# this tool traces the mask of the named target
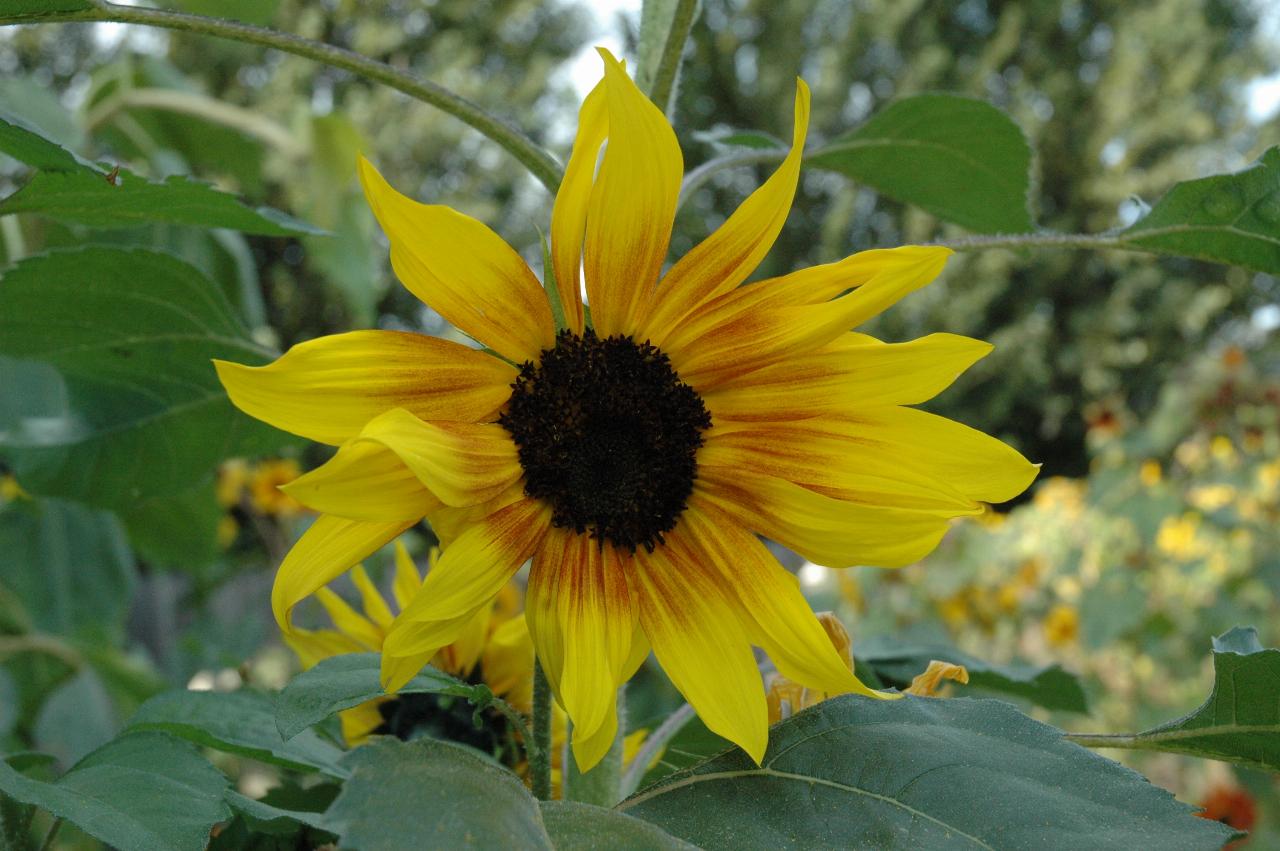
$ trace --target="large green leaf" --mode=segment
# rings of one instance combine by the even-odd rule
[[[58,500],[25,500],[9,504],[0,513],[0,587],[20,605],[25,621],[22,627],[55,634],[96,640],[111,638],[122,629],[135,578],[133,560],[121,527],[113,515]]]
[[[1197,179],[1177,184],[1140,220],[1116,236],[1122,246],[1237,265],[1273,274],[1280,271],[1280,147],[1273,147],[1265,152],[1257,163],[1240,172]]]
[[[218,527],[224,511],[216,499],[214,481],[210,480],[193,489],[171,496],[162,496],[123,506],[118,512],[136,552],[150,564],[195,573],[215,560],[219,552]]]
[[[54,755],[64,767],[71,766],[112,739],[119,728],[119,714],[102,680],[92,668],[84,668],[54,689],[45,700],[36,719],[34,734],[34,745],[40,750]]]
[[[20,802],[37,806],[70,822],[108,845],[132,851],[198,851],[206,846],[212,826],[231,814],[223,799],[227,779],[199,755],[193,746],[161,733],[142,732],[125,735],[94,752],[53,783],[42,782],[26,777],[0,760],[0,791]]]
[[[545,801],[540,804],[545,827],[557,851],[592,851],[604,848],[624,848],[630,851],[685,851],[695,847],[669,834],[652,824],[616,811],[580,802],[562,801]]]
[[[1008,704],[993,700],[908,698],[884,702],[853,695],[828,700],[775,726],[761,767],[738,749],[677,773],[620,804],[619,808],[704,848],[779,847],[826,847],[896,849],[1010,848],[1061,849],[1218,849],[1232,834],[1228,827],[1194,817],[1190,808],[1130,770],[1064,740],[1061,732],[1024,716]]]
[[[0,215],[21,212],[39,213],[67,223],[106,228],[120,228],[153,221],[216,228],[227,228],[250,233],[279,236],[318,233],[318,229],[271,208],[249,208],[234,196],[187,177],[175,174],[160,182],[152,182],[123,168],[109,172],[81,159],[27,127],[14,117],[0,115],[0,151],[37,169],[25,186],[0,202]]]
[[[322,739],[315,731],[305,730],[285,741],[277,730],[275,720],[275,701],[267,695],[247,690],[228,693],[183,691],[166,692],[148,700],[128,722],[131,727],[142,729],[158,729],[205,746],[297,770],[317,769],[332,776],[342,777],[346,772],[337,765],[344,751]]]
[[[1236,628],[1213,640],[1214,687],[1206,702],[1187,716],[1141,733],[1130,735],[1073,736],[1076,740],[1093,747],[1111,747],[1176,752],[1226,761],[1277,772],[1280,767],[1280,649],[1263,649],[1253,628]]]
[[[983,233],[1020,233],[1032,231],[1033,225],[1027,202],[1030,185],[1031,150],[1020,128],[1003,112],[987,102],[946,94],[924,94],[896,101],[851,132],[829,143],[806,158],[807,164],[838,171],[897,200],[918,206],[941,218]]]
[[[0,357],[0,376],[7,386],[28,387],[0,407],[0,453],[9,456],[21,484],[31,492],[108,505],[126,504],[192,487],[226,456],[261,452],[289,438],[239,413],[229,402],[210,361],[220,357],[257,365],[274,355],[253,341],[217,287],[193,268],[171,256],[149,251],[91,247],[31,257],[7,270],[0,285]]]
[[[428,739],[406,742],[382,736],[372,744],[355,749],[342,762],[352,772],[338,797],[325,813],[323,827],[341,837],[341,847],[372,851],[399,851],[410,848],[451,848],[460,847],[542,849],[552,848],[535,801],[519,778],[493,761],[464,746]]]
[[[994,665],[944,645],[927,645],[859,652],[858,660],[868,666],[886,684],[902,688],[910,684],[913,678],[924,671],[931,659],[963,665],[969,673],[969,688],[1015,696],[1047,708],[1083,713],[1088,711],[1086,695],[1078,679],[1058,665],[1036,666],[1021,664]],[[967,687],[955,683],[956,688],[962,691]]]
[[[276,721],[280,734],[287,740],[315,724],[336,713],[384,695],[379,679],[380,657],[377,653],[343,654],[326,659],[294,678],[279,695],[276,708]],[[483,702],[492,696],[485,686],[474,686],[427,666],[401,689],[398,694],[431,693],[458,696]]]

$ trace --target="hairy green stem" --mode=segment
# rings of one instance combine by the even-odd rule
[[[82,10],[0,15],[0,25],[64,22],[108,22],[145,25],[201,34],[272,48],[314,60],[386,85],[456,117],[505,149],[527,168],[549,191],[554,192],[560,183],[563,171],[554,158],[519,130],[476,104],[445,88],[344,48],[269,29],[227,20],[179,12],[119,5],[101,0],[95,0],[94,8]]]
[[[1064,738],[1083,747],[1097,748],[1142,749],[1144,745],[1137,736],[1126,734],[1078,734],[1066,733]]]
[[[1044,232],[1022,234],[1013,234],[979,235],[939,241],[934,244],[950,248],[956,251],[970,251],[996,248],[1013,249],[1036,248],[1079,249],[1127,248],[1125,240],[1113,234],[1063,234]]]
[[[678,0],[657,65],[653,74],[653,82],[648,93],[652,101],[665,113],[670,114],[679,70],[685,47],[697,13],[700,0]]]
[[[551,796],[551,767],[552,758],[551,747],[552,697],[549,683],[540,661],[535,658],[533,692],[532,723],[533,728],[532,735],[534,746],[528,752],[533,795],[540,800],[549,800]]]
[[[724,170],[743,166],[782,161],[787,156],[787,150],[769,148],[771,149],[744,149],[707,161],[687,173],[682,183],[677,203],[677,211],[704,185],[717,173]]]

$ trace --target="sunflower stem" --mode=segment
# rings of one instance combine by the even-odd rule
[[[577,801],[608,808],[618,803],[622,799],[621,788],[624,743],[626,726],[625,711],[625,685],[620,687],[616,695],[618,718],[617,732],[610,748],[598,764],[585,773],[579,772],[576,761],[571,757],[567,759],[563,769],[565,788],[564,796],[566,800]]]
[[[347,49],[274,30],[222,19],[180,12],[123,5],[97,0],[91,9],[0,15],[0,25],[69,22],[108,22],[143,25],[202,34],[272,48],[314,60],[388,86],[456,117],[505,149],[552,193],[557,189],[562,177],[562,168],[552,156],[515,127],[469,100],[443,87]]]
[[[676,0],[675,7],[671,12],[669,25],[661,44],[661,50],[651,74],[645,72],[645,77],[651,79],[647,93],[652,101],[666,114],[671,113],[679,70],[686,44],[700,5],[700,0]]]
[[[549,683],[539,660],[535,659],[534,673],[532,719],[532,731],[533,747],[528,750],[532,790],[535,796],[540,800],[550,800],[552,788],[551,780],[552,756],[551,751],[552,701]]]
[[[641,747],[628,765],[622,779],[620,794],[623,799],[637,791],[648,769],[649,765],[665,748],[667,744],[696,714],[691,704],[686,703],[664,720],[662,724],[646,737]]]

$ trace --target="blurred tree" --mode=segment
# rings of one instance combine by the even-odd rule
[[[789,134],[794,76],[803,75],[814,91],[812,146],[855,126],[894,98],[935,90],[986,98],[1009,112],[1024,129],[1037,156],[1037,187],[1031,202],[1042,227],[1065,232],[1097,232],[1128,223],[1176,181],[1241,167],[1280,140],[1280,127],[1249,125],[1243,82],[1278,68],[1280,48],[1258,35],[1255,7],[1243,1],[1175,0],[1156,2],[895,2],[867,0],[849,4],[737,0],[706,0],[683,73],[678,125],[692,166],[712,155],[691,133],[720,125]],[[1212,336],[1278,295],[1275,279],[1241,270],[1113,252],[1036,252],[1034,265],[1011,252],[996,251],[957,256],[944,279],[880,320],[877,331],[894,340],[944,329],[992,340],[998,350],[934,405],[938,411],[1004,435],[1054,474],[1081,474],[1086,468],[1086,418],[1120,407],[1144,416],[1187,353],[1202,349]],[[873,247],[959,235],[935,220],[828,174],[809,173],[784,233],[763,271],[774,274]],[[690,201],[683,215],[677,253],[707,232],[768,170],[725,172]]]

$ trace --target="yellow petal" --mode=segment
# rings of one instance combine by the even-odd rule
[[[446,340],[416,334],[387,331],[357,331],[301,342],[267,367],[251,367],[224,361],[214,361],[220,379],[233,403],[245,412],[278,428],[319,442],[337,445],[358,434],[368,421],[393,408],[403,408],[420,417],[474,422],[491,418],[508,398],[517,370],[497,358]]]
[[[349,748],[354,748],[364,743],[385,722],[378,707],[387,700],[383,698],[371,700],[339,713],[343,739]]]
[[[342,654],[367,652],[371,649],[364,644],[335,630],[308,630],[297,628],[283,636],[286,643],[297,655],[303,669],[309,669],[323,659]]]
[[[401,611],[405,608],[421,586],[422,578],[402,541],[397,540],[395,550],[395,573],[393,587],[393,593],[397,606]]]
[[[370,422],[361,433],[360,440],[375,442],[393,451],[430,491],[446,505],[462,507],[484,503],[504,493],[523,475],[515,445],[507,431],[497,423],[425,422],[403,409],[394,409]]]
[[[522,614],[503,623],[492,632],[484,646],[481,663],[485,682],[494,692],[520,711],[528,712],[531,708],[534,658],[534,648],[526,619]]]
[[[657,657],[672,682],[707,724],[708,728],[742,747],[759,764],[767,745],[768,717],[763,685],[748,638],[741,625],[728,590],[711,582],[682,526],[667,535],[667,543],[651,553],[639,549],[634,560],[635,588],[641,623]]]
[[[946,248],[909,246],[900,248],[862,252],[832,265],[814,267],[744,287],[713,300],[672,330],[662,346],[683,379],[701,391],[765,365],[823,347],[909,293],[934,280],[952,252]]]
[[[550,523],[550,510],[538,501],[522,499],[498,510],[482,521],[471,526],[445,549],[439,561],[428,574],[420,590],[404,609],[384,644],[383,682],[389,682],[387,657],[402,657],[435,652],[456,639],[479,609],[487,605],[538,546]]]
[[[647,308],[666,255],[683,171],[683,161],[676,137],[662,112],[631,82],[622,66],[606,51],[600,51],[605,63],[605,90],[609,142],[589,199],[584,248],[585,282],[594,325],[601,337],[635,332]]]
[[[556,285],[569,329],[576,333],[582,333],[584,323],[580,279],[580,270],[588,208],[600,149],[608,133],[608,116],[605,98],[605,86],[603,81],[594,87],[584,100],[580,110],[577,136],[561,183],[554,202],[551,225],[551,254]]]
[[[545,666],[555,669],[555,691],[575,727],[575,740],[592,738],[608,715],[630,655],[637,618],[627,585],[623,557],[612,545],[601,546],[598,540],[569,530],[552,529],[535,559],[530,575],[527,604],[531,630]]]
[[[935,695],[947,680],[954,681],[966,685],[969,681],[969,675],[965,667],[937,660],[931,660],[926,670],[914,678],[904,693],[920,696],[930,697]]]
[[[700,465],[718,469],[728,482],[739,470],[749,477],[739,484],[748,488],[761,475],[782,479],[842,501],[873,506],[894,507],[951,517],[974,514],[982,510],[978,503],[946,480],[926,470],[900,464],[897,459],[870,452],[854,438],[836,431],[825,421],[804,420],[792,423],[753,423],[743,428],[730,424],[715,427],[705,435],[706,443],[697,456]]]
[[[678,261],[663,278],[657,290],[654,307],[638,339],[648,338],[654,345],[660,346],[668,331],[699,306],[716,297],[732,291],[754,271],[774,243],[790,211],[799,175],[809,118],[810,94],[804,80],[797,80],[792,147],[786,158],[771,177],[745,200],[718,229]]]
[[[737,611],[752,642],[765,650],[783,676],[809,687],[833,694],[854,692],[875,697],[885,696],[862,684],[842,659],[803,596],[795,578],[784,569],[761,542],[727,515],[703,500],[694,500],[688,507],[685,521],[689,535],[705,556],[702,569],[711,574],[711,582],[731,590],[737,597]]]
[[[272,609],[280,628],[287,633],[292,630],[288,615],[295,605],[412,526],[417,521],[367,522],[322,515],[303,534],[285,557],[277,573],[272,590]]]
[[[585,772],[595,767],[611,749],[617,736],[618,724],[616,694],[615,699],[610,702],[600,723],[592,734],[586,735],[574,725],[571,745],[576,763],[580,772]]]
[[[442,205],[423,205],[397,192],[363,156],[358,169],[368,202],[391,243],[391,263],[399,279],[408,289],[459,329],[513,361],[536,360],[541,351],[554,345],[555,330],[550,306],[537,279],[516,251],[484,224]]]
[[[356,439],[343,445],[329,462],[280,487],[283,492],[312,510],[350,519],[383,522],[420,519],[442,504],[396,454],[382,444]]]
[[[437,652],[432,664],[440,669],[465,679],[471,673],[481,656],[488,636],[491,619],[490,606],[482,606],[465,624],[457,637],[448,645]]]
[[[394,617],[384,598],[370,578],[362,565],[357,565],[352,569],[351,577],[361,597],[362,603],[366,616],[381,628],[385,629],[392,623]]]
[[[328,588],[319,588],[315,593],[316,598],[325,609],[336,629],[341,633],[347,635],[363,646],[359,652],[376,652],[380,650],[385,632],[381,627],[356,611],[339,596]],[[362,569],[358,564],[355,569]]]
[[[787,481],[740,470],[700,466],[695,489],[747,528],[792,549],[812,562],[832,567],[864,566],[897,567],[918,561],[934,549],[948,529],[948,518],[934,513],[852,503],[818,493]]]
[[[380,676],[384,690],[390,693],[396,692],[417,675],[432,659],[434,652],[411,654],[404,656],[392,656],[384,652],[381,661],[381,671]]]

